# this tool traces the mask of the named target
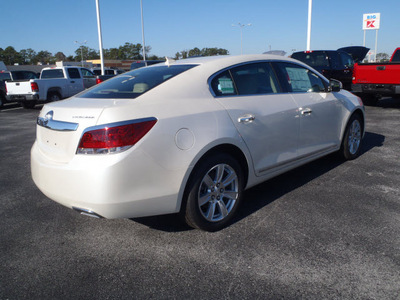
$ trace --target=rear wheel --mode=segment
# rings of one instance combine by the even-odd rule
[[[363,128],[362,121],[360,116],[356,114],[351,117],[347,125],[345,133],[343,138],[342,145],[340,150],[342,155],[345,159],[350,160],[357,158],[361,154],[362,140],[362,136]]]
[[[240,203],[242,197],[244,180],[242,170],[239,164],[234,158],[227,154],[221,153],[208,158],[200,164],[194,172],[191,180],[188,185],[186,196],[186,202],[183,211],[186,223],[192,227],[208,231],[216,231],[221,229],[228,225],[234,216]]]
[[[61,100],[61,97],[59,93],[57,92],[49,92],[47,96],[47,100],[50,101],[57,101]]]

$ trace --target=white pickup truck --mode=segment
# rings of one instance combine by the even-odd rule
[[[7,96],[6,97],[8,101],[13,101],[20,102],[24,108],[33,108],[38,103],[55,101],[72,96],[96,84],[96,77],[90,70],[79,67],[66,66],[64,67],[44,68],[41,72],[39,79],[32,79],[28,81],[6,81]]]

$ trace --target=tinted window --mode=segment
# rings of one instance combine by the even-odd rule
[[[325,92],[325,86],[321,78],[317,75],[309,70],[305,68],[295,64],[285,63],[276,63],[277,69],[281,76],[280,77],[289,92]]]
[[[400,62],[400,50],[397,50],[394,54],[391,60],[391,62]]]
[[[354,63],[354,62],[352,58],[349,54],[343,52],[339,52],[340,57],[343,65],[345,68],[349,68],[353,67]]]
[[[79,71],[77,68],[69,68],[67,69],[69,76],[69,78],[74,79],[75,79],[81,78]]]
[[[80,96],[82,98],[135,98],[175,76],[196,66],[194,65],[178,65],[166,66],[162,66],[143,68],[137,69],[120,75],[120,76],[112,78],[96,86]]]
[[[62,69],[50,69],[48,70],[43,70],[41,74],[41,78],[45,79],[50,78],[64,78],[64,74]]]
[[[11,80],[10,74],[8,73],[4,73],[0,72],[0,80],[2,81]]]
[[[254,64],[246,65],[238,67],[232,69],[231,72],[233,78],[239,95],[247,95],[264,94],[275,93],[280,92],[280,88],[278,84],[277,80],[269,64],[267,63],[258,63]]]
[[[90,78],[94,77],[94,74],[90,71],[87,69],[81,69],[82,75],[84,77],[90,77]]]
[[[216,96],[224,96],[235,95],[238,93],[237,92],[229,71],[225,71],[215,77],[211,82],[211,87],[213,91]]]
[[[291,57],[295,59],[299,60],[312,67],[329,67],[329,58],[327,54],[323,51],[315,51],[313,52],[299,52],[293,53]]]
[[[211,88],[216,96],[243,95],[249,95],[264,94],[277,93],[281,91],[278,81],[269,63],[254,63],[232,68],[232,69],[223,72],[215,77],[211,82]]]

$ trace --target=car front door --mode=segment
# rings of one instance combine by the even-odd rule
[[[300,122],[300,128],[298,150],[298,156],[300,158],[312,155],[318,155],[326,152],[330,152],[340,145],[340,132],[342,117],[342,106],[333,94],[328,91],[322,79],[316,74],[310,70],[302,66],[292,63],[279,62],[274,64],[274,66],[280,76],[280,78],[288,91],[298,106],[298,115]]]
[[[219,74],[212,79],[211,85],[217,100],[222,104],[229,114],[240,135],[241,135],[251,154],[255,171],[257,176],[265,175],[278,169],[283,165],[296,159],[299,128],[299,120],[297,114],[297,106],[292,97],[288,94],[281,93],[282,90],[270,64],[266,62],[260,62],[234,67]]]

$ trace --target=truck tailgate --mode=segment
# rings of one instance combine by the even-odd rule
[[[31,81],[29,80],[27,81],[7,81],[6,84],[7,91],[7,95],[20,95],[33,94],[31,87]]]
[[[353,75],[355,79],[352,83],[361,84],[396,84],[396,85],[400,84],[400,64],[394,63],[390,63],[386,64],[365,64],[356,65]]]

